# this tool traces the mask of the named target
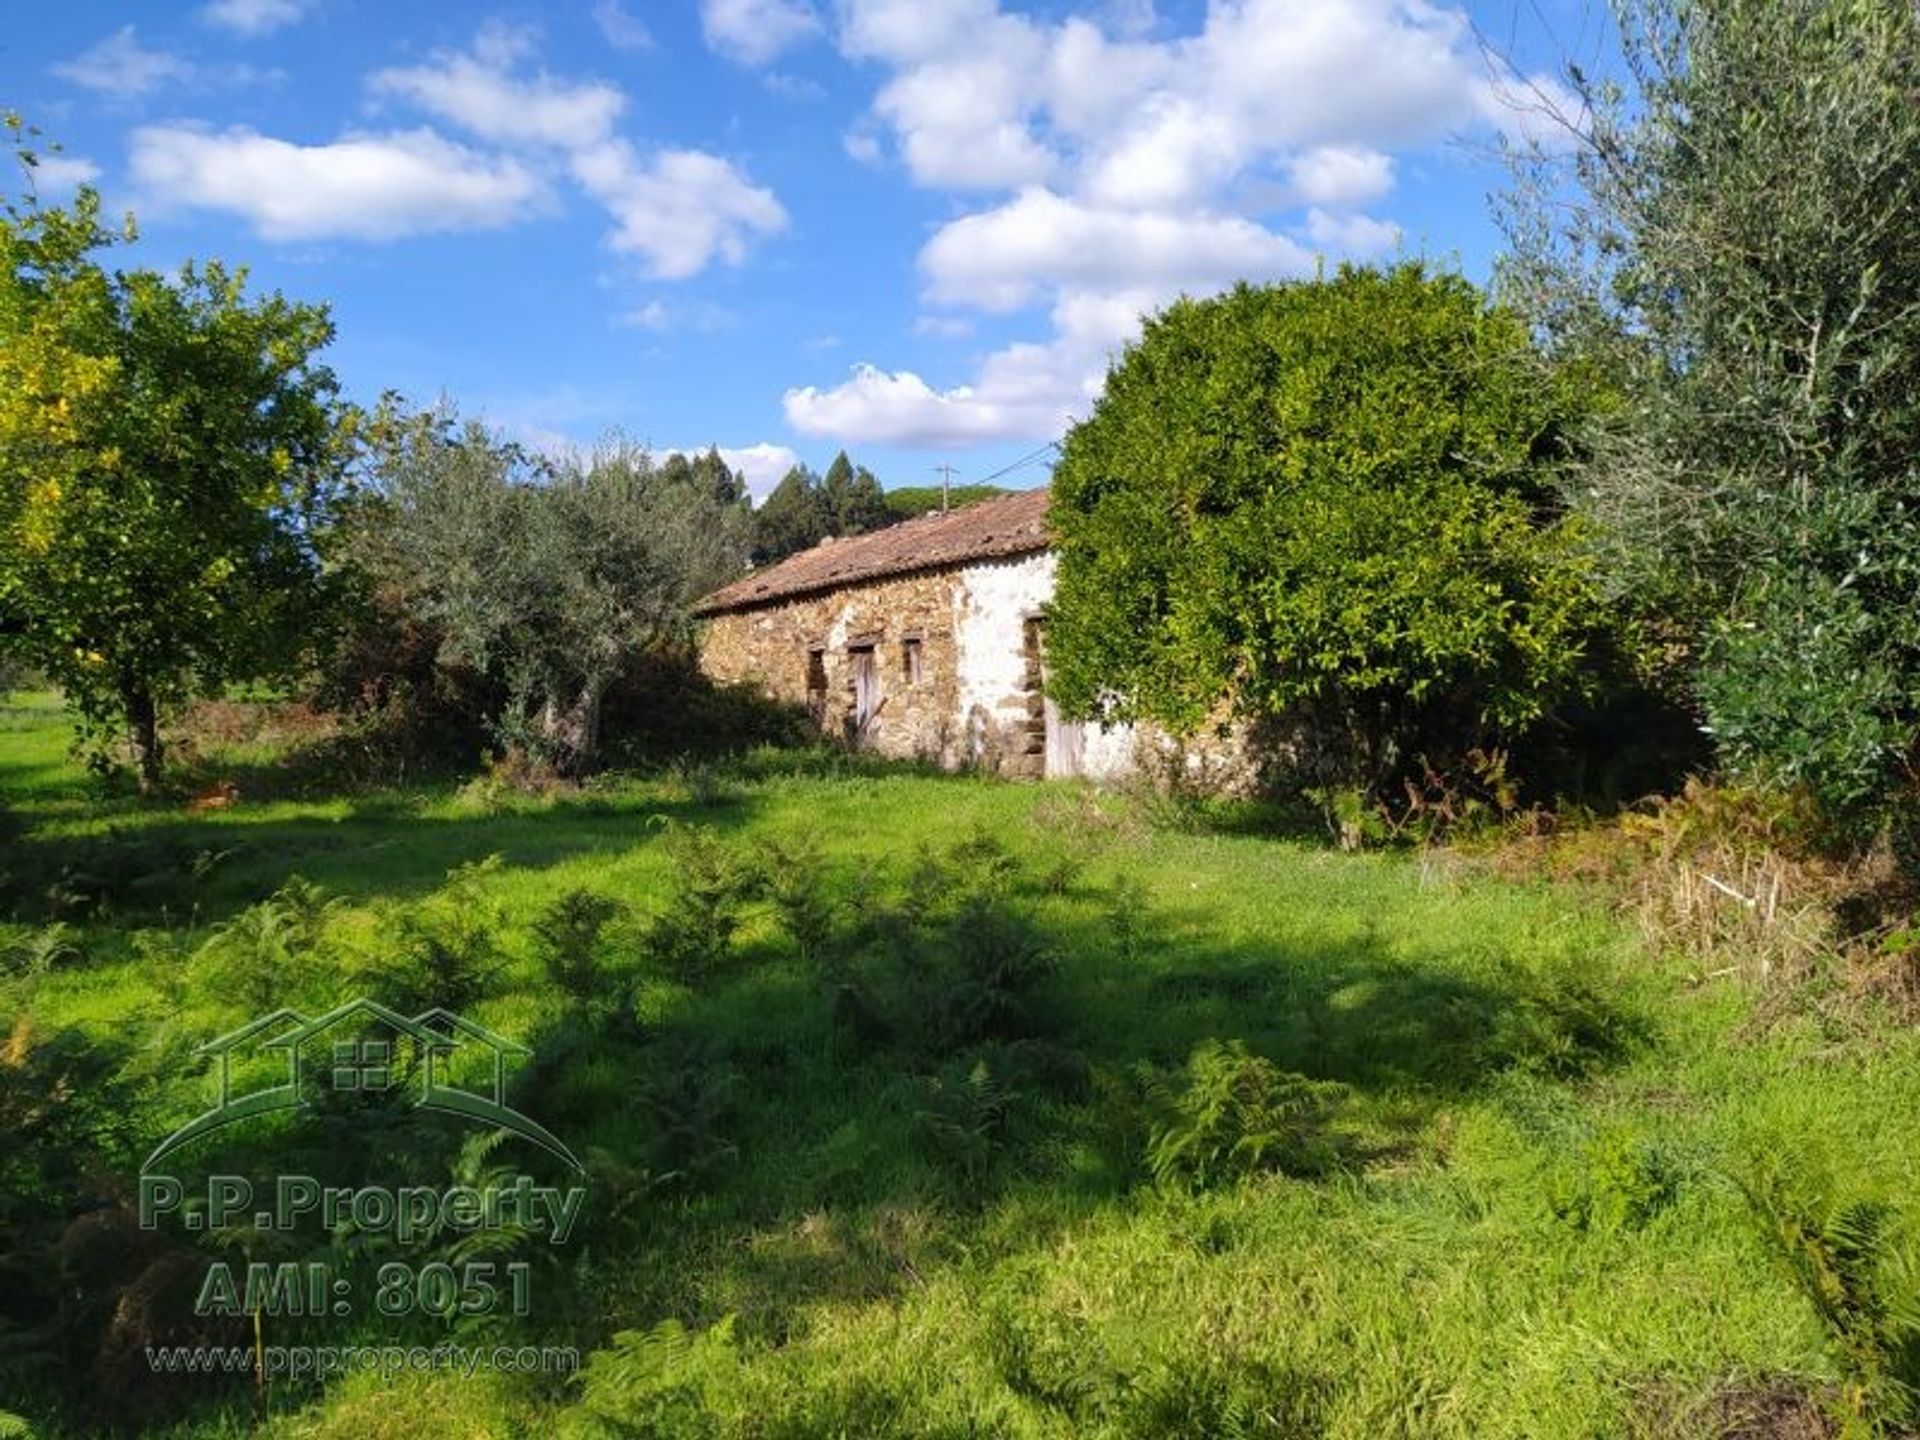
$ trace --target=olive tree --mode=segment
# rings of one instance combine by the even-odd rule
[[[1603,415],[1571,492],[1594,520],[1614,598],[1654,617],[1671,632],[1689,693],[1730,770],[1808,789],[1854,837],[1866,835],[1913,790],[1920,714],[1920,194],[1920,21],[1913,4],[1881,0],[1614,0],[1624,63],[1608,78],[1570,72],[1577,102],[1552,140],[1517,154],[1517,183],[1503,210],[1513,247],[1501,284],[1554,348],[1604,370],[1621,402]]]
[[[546,459],[500,439],[478,423],[460,424],[448,410],[409,415],[389,404],[374,421],[369,502],[355,518],[349,554],[387,597],[387,605],[431,628],[440,663],[490,677],[503,701],[488,721],[500,740],[526,746],[569,774],[591,769],[599,756],[601,705],[608,688],[638,655],[685,638],[691,601],[735,576],[746,561],[750,515],[743,500],[700,465],[656,466],[646,449],[616,436],[587,452]]]

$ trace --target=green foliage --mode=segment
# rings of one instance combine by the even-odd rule
[[[786,843],[776,840],[763,843],[760,849],[761,884],[783,929],[802,961],[815,966],[833,955],[833,943],[841,913],[829,867],[817,846],[807,841]]]
[[[504,867],[501,855],[493,854],[481,861],[465,863],[448,872],[444,886],[428,899],[400,910],[392,931],[393,955],[377,956],[370,977],[381,999],[405,1015],[440,1007],[459,1012],[469,1007],[492,987],[503,962],[499,941],[504,922],[500,907],[491,895],[491,883]]]
[[[745,556],[748,513],[703,466],[656,466],[645,449],[614,435],[591,451],[548,464],[470,422],[461,427],[449,409],[411,415],[390,402],[369,425],[368,499],[352,516],[344,549],[363,585],[363,626],[413,625],[425,632],[439,674],[482,681],[495,739],[522,748],[572,776],[598,764],[604,699],[615,680],[652,651],[686,643],[688,604],[736,574]]]
[[[1911,401],[1920,377],[1920,215],[1920,21],[1912,7],[1866,0],[1725,0],[1712,4],[1617,0],[1624,58],[1621,84],[1573,73],[1582,121],[1568,143],[1523,154],[1507,219],[1514,250],[1502,284],[1562,353],[1576,355],[1618,395],[1571,490],[1593,517],[1609,582],[1687,662],[1683,674],[1729,768],[1773,782],[1806,784],[1857,837],[1870,834],[1912,785],[1910,753],[1920,726],[1920,636],[1909,614],[1920,563],[1919,412]]]
[[[752,558],[756,565],[768,565],[829,538],[857,535],[886,527],[903,517],[890,507],[888,496],[872,473],[863,466],[856,466],[842,450],[822,478],[803,465],[793,466],[753,514]]]
[[[945,492],[937,485],[897,486],[886,491],[884,497],[887,509],[895,520],[911,519],[926,514],[938,512],[944,504],[949,508],[956,509],[984,500],[1012,493],[1001,487],[989,484],[964,484],[949,486]]]
[[[1148,1168],[1161,1183],[1177,1181],[1203,1188],[1266,1172],[1305,1176],[1323,1175],[1337,1164],[1340,1152],[1329,1131],[1347,1094],[1347,1087],[1285,1071],[1266,1058],[1251,1053],[1243,1040],[1206,1040],[1195,1047],[1178,1082],[1156,1074],[1148,1076],[1148,1095],[1162,1112],[1148,1145]]]
[[[1056,699],[1076,714],[1149,718],[1185,736],[1231,709],[1248,720],[1281,722],[1297,743],[1309,782],[1361,784],[1377,795],[1419,748],[1439,758],[1535,720],[1581,685],[1589,638],[1601,620],[1575,534],[1552,514],[1551,487],[1580,398],[1532,350],[1524,325],[1461,278],[1407,264],[1387,272],[1344,268],[1334,277],[1178,302],[1151,321],[1114,371],[1094,415],[1070,431],[1054,481],[1050,524],[1061,559],[1049,639]]]
[[[1678,1160],[1668,1149],[1623,1127],[1596,1135],[1581,1147],[1573,1164],[1550,1173],[1548,1181],[1548,1204],[1558,1218],[1580,1230],[1614,1230],[1639,1228],[1672,1205],[1679,1196],[1684,1176]]]
[[[253,1017],[283,1006],[298,1005],[309,987],[325,973],[325,962],[332,953],[327,929],[342,903],[311,882],[295,874],[269,898],[247,908],[218,928],[201,948],[196,960],[208,985]]]
[[[796,465],[783,477],[753,514],[752,563],[763,566],[815,545],[829,533],[829,520],[819,492],[818,478],[804,466]]]
[[[709,828],[663,820],[664,841],[673,863],[673,882],[664,906],[646,931],[642,948],[670,976],[692,983],[709,979],[726,965],[744,906],[759,882],[752,869]]]
[[[609,1348],[594,1355],[578,1377],[581,1411],[574,1434],[587,1437],[644,1435],[661,1440],[710,1440],[718,1428],[708,1407],[711,1395],[729,1381],[740,1362],[733,1334],[734,1317],[728,1316],[696,1334],[674,1319],[664,1320],[647,1330],[616,1333]]]
[[[147,270],[108,270],[95,255],[121,238],[101,224],[98,192],[84,186],[66,209],[44,205],[30,189],[0,208],[0,643],[59,685],[102,765],[109,737],[130,732],[144,788],[161,775],[160,706],[235,682],[294,675],[313,647],[331,592],[316,541],[342,491],[345,428],[334,375],[314,358],[334,334],[325,308],[246,293],[244,272],[188,263],[172,278]],[[10,120],[14,152],[24,148],[24,131]]]
[[[1794,1167],[1774,1156],[1757,1162],[1741,1186],[1764,1243],[1822,1322],[1848,1380],[1839,1399],[1842,1416],[1854,1434],[1903,1433],[1920,1414],[1920,1249],[1909,1226],[1887,1204],[1850,1195],[1816,1167]]]
[[[920,1103],[915,1115],[922,1139],[936,1161],[967,1186],[976,1186],[986,1179],[1001,1150],[1000,1142],[1014,1097],[986,1057],[955,1061],[919,1081]]]
[[[627,907],[619,901],[591,890],[573,889],[556,898],[533,923],[533,934],[538,955],[549,982],[576,1007],[590,1007],[620,991],[607,966],[607,927],[625,916]]]
[[[1575,962],[1563,961],[1532,971],[1509,970],[1507,995],[1495,1016],[1484,1056],[1496,1066],[1575,1081],[1616,1060],[1644,1041],[1644,1024],[1608,990],[1609,982],[1619,980],[1602,969],[1590,972]]]
[[[647,1144],[654,1186],[696,1187],[710,1180],[715,1172],[736,1162],[740,1152],[730,1133],[736,1121],[744,1088],[744,1075],[716,1044],[693,1040],[669,1047],[668,1059],[649,1080],[640,1096],[647,1122]]]
[[[895,520],[877,479],[863,466],[855,467],[845,452],[840,451],[821,480],[820,495],[830,533],[839,536],[852,536],[888,526]]]

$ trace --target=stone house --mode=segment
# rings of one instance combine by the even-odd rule
[[[871,534],[833,539],[750,574],[700,601],[702,671],[719,683],[755,683],[775,698],[806,706],[826,732],[887,755],[1019,776],[1112,776],[1131,766],[1134,742],[1131,728],[1087,726],[1064,720],[1045,697],[1045,610],[1053,592],[1055,565],[1046,530],[1046,489],[990,499],[958,510],[919,517]]]

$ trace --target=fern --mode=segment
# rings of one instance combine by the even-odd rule
[[[692,1332],[677,1319],[667,1319],[646,1330],[619,1332],[608,1349],[595,1353],[577,1376],[586,1414],[613,1433],[646,1435],[654,1440],[704,1440],[716,1431],[710,1408],[711,1398],[739,1367],[732,1314],[701,1332]]]
[[[1201,1188],[1265,1171],[1308,1176],[1323,1173],[1337,1163],[1338,1153],[1327,1128],[1347,1095],[1345,1087],[1283,1070],[1263,1057],[1251,1055],[1243,1041],[1207,1040],[1196,1047],[1179,1082],[1149,1071],[1143,1078],[1150,1102],[1162,1113],[1148,1145],[1148,1167],[1157,1182],[1182,1181]]]
[[[1875,1200],[1843,1195],[1817,1168],[1769,1158],[1741,1185],[1767,1246],[1820,1319],[1848,1378],[1838,1401],[1846,1419],[1875,1433],[1902,1429],[1920,1417],[1920,1255],[1911,1232],[1891,1208]]]

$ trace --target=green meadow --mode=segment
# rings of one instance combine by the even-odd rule
[[[1378,1436],[1815,1435],[1880,1424],[1914,1363],[1899,1271],[1919,1202],[1920,1036],[1865,1004],[1755,990],[1681,953],[1651,953],[1597,893],[1498,880],[1445,853],[1343,854],[1226,809],[1179,825],[1144,797],[876,768],[827,751],[767,752],[533,796],[482,780],[332,796],[279,784],[271,746],[228,755],[239,797],[203,809],[118,795],[67,761],[67,728],[50,696],[15,696],[0,714],[7,955],[0,1116],[9,1127],[0,1346],[112,1391],[121,1428],[182,1435],[1084,1436]],[[74,1240],[76,1216],[124,1214],[141,1155],[208,1100],[208,1066],[191,1049],[274,1003],[316,1010],[360,994],[445,1002],[530,1048],[509,1093],[585,1159],[588,1212],[568,1246],[498,1235],[487,1258],[526,1258],[535,1281],[528,1315],[405,1320],[405,1344],[461,1339],[578,1347],[579,1375],[353,1375],[327,1383],[153,1377],[139,1351],[180,1336],[135,1277],[164,1275],[151,1237],[91,1256]],[[262,1170],[298,1153],[349,1176],[435,1178],[540,1164],[519,1146],[377,1111],[266,1123],[235,1143]],[[99,1433],[85,1391],[12,1378],[0,1404],[45,1436]],[[266,1342],[380,1343],[393,1327],[360,1315],[347,1322],[276,1319]],[[308,1235],[312,1254],[372,1266],[371,1248]]]

